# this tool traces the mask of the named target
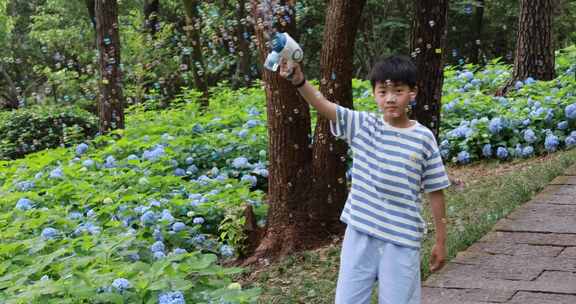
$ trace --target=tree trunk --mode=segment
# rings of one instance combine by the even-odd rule
[[[311,160],[312,156],[308,137],[311,131],[309,106],[297,93],[292,84],[266,69],[262,69],[262,77],[267,99],[269,165],[268,200],[270,207],[268,214],[266,232],[255,253],[246,263],[252,263],[258,261],[261,257],[283,255],[293,251],[299,247],[308,227],[307,212],[306,201],[310,195],[311,185]],[[253,15],[255,20],[255,30],[259,55],[259,62],[264,63],[268,51],[267,44],[272,25],[266,18],[273,15],[264,4],[259,7],[260,1],[252,0],[251,5]],[[278,31],[294,34],[295,26],[293,18],[289,24],[279,26]],[[291,10],[293,5],[288,4]]]
[[[352,91],[353,63],[354,49],[357,31],[365,0],[331,0],[327,8],[325,27],[320,60],[321,77],[320,90],[327,99],[348,108],[353,108]],[[312,220],[315,224],[322,226],[326,233],[337,233],[343,226],[339,219],[342,210],[348,194],[346,182],[347,156],[348,147],[345,142],[336,140],[330,133],[329,120],[319,115],[314,133],[313,166],[314,185],[312,206],[315,216]]]
[[[245,22],[247,13],[245,8],[246,0],[238,0],[238,7],[236,11],[236,16],[238,24],[236,31],[236,36],[238,40],[238,56],[237,60],[238,64],[237,66],[235,78],[237,83],[242,86],[249,86],[251,82],[250,69],[250,56],[249,41],[248,37],[245,37],[245,33],[248,33],[248,28]]]
[[[0,103],[0,109],[5,109],[9,110],[14,109],[18,109],[19,107],[18,94],[16,90],[16,86],[13,81],[11,77],[8,73],[4,68],[2,64],[0,64],[0,78],[5,78],[6,84],[4,91],[0,93],[0,97],[4,99],[6,103],[2,105]]]
[[[200,100],[200,105],[203,110],[207,110],[209,103],[209,95],[206,74],[206,70],[202,53],[202,48],[200,35],[201,27],[201,21],[198,9],[200,2],[197,0],[182,0],[185,8],[186,20],[186,25],[185,29],[188,40],[192,49],[192,53],[191,62],[189,62],[189,66],[192,72],[194,79],[195,88],[201,92],[202,92],[202,96]]]
[[[471,63],[480,64],[480,53],[482,42],[482,29],[483,25],[484,5],[484,0],[477,0],[478,4],[476,7],[474,18],[474,26],[472,46],[470,58]]]
[[[309,248],[323,241],[329,241],[331,234],[342,231],[342,226],[338,220],[347,193],[345,179],[345,163],[340,159],[347,156],[345,144],[334,142],[328,131],[328,121],[319,117],[316,140],[314,148],[309,142],[309,138],[311,125],[309,107],[289,82],[282,79],[276,74],[263,69],[263,77],[267,98],[270,167],[268,199],[270,204],[267,229],[255,253],[245,263],[253,263],[264,257],[278,257],[294,251]],[[323,83],[321,89],[329,99],[350,107],[352,103],[351,85],[353,52],[356,30],[364,0],[331,0],[329,9],[322,57],[322,71]],[[266,6],[259,6],[260,1],[253,0],[252,5],[260,62],[264,62],[267,52],[265,32],[270,29],[265,16],[272,16],[272,12],[261,12]],[[295,32],[294,21],[284,25],[280,25],[279,31]],[[290,1],[288,5],[293,10],[294,1]],[[293,13],[289,19],[293,21]],[[287,3],[280,1],[282,5]]]
[[[87,7],[90,19],[93,27],[96,28],[96,19],[95,4],[95,0],[85,0],[86,7]]]
[[[505,95],[514,85],[516,81],[532,77],[538,80],[551,80],[555,78],[554,61],[554,49],[552,43],[552,0],[522,0],[521,3],[514,64],[512,79],[499,91],[497,95]]]
[[[99,87],[100,93],[98,97],[98,110],[100,122],[99,130],[102,135],[112,129],[124,129],[123,99],[121,82],[120,59],[120,44],[118,27],[118,12],[116,0],[96,0],[95,7],[96,22],[97,44],[99,52],[99,62],[100,78]]]
[[[144,30],[148,33],[153,37],[154,37],[158,30],[159,18],[159,13],[160,5],[159,0],[144,0],[144,10],[143,8],[144,15]]]
[[[416,105],[410,117],[416,119],[422,124],[429,128],[437,137],[439,133],[442,89],[444,77],[443,76],[443,68],[445,57],[447,26],[447,22],[448,0],[416,0],[415,7],[415,15],[413,25],[410,49],[418,70],[418,75],[417,84],[419,91],[416,100]]]

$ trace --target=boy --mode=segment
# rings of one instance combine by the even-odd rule
[[[340,268],[336,291],[336,304],[359,304],[370,303],[373,282],[378,281],[379,304],[420,304],[420,245],[425,224],[420,214],[421,208],[421,191],[428,192],[436,230],[436,242],[432,250],[430,267],[433,272],[443,268],[446,254],[445,242],[446,236],[445,203],[442,189],[450,185],[440,156],[436,141],[431,131],[416,121],[408,119],[408,104],[415,99],[417,93],[416,80],[416,67],[407,56],[393,56],[375,65],[370,76],[374,97],[382,115],[347,109],[327,100],[313,87],[307,83],[299,64],[289,66],[285,61],[281,63],[280,75],[293,83],[302,97],[322,115],[330,120],[330,127],[333,135],[347,142],[353,151],[352,186],[341,217],[347,225],[342,247]]]

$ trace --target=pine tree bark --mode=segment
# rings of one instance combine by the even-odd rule
[[[313,146],[309,140],[311,124],[309,106],[297,93],[292,84],[282,79],[276,74],[263,69],[263,78],[267,99],[270,168],[268,199],[270,206],[268,217],[268,224],[263,238],[254,253],[245,263],[249,264],[257,261],[262,257],[276,257],[317,245],[324,241],[331,241],[330,236],[341,231],[343,226],[338,220],[347,194],[345,179],[345,164],[340,158],[346,155],[346,147],[341,143],[335,143],[329,132],[327,120],[320,118],[316,129],[317,135]],[[350,108],[352,104],[351,82],[353,53],[356,30],[365,0],[331,0],[327,15],[327,23],[322,54],[322,73],[324,80],[321,89],[328,98]],[[268,49],[266,45],[266,20],[259,11],[262,7],[260,1],[252,0],[252,14],[254,18],[260,62],[264,62]],[[295,26],[293,13],[289,19],[293,21],[276,29],[282,32],[286,31],[292,35],[295,31]],[[278,1],[282,5],[288,5],[292,10],[296,1]]]
[[[522,81],[529,77],[539,80],[551,80],[555,78],[554,62],[555,62],[552,40],[552,0],[522,0],[521,4],[515,54],[513,74],[511,79],[496,95],[505,95],[514,85],[516,81],[521,80]]]
[[[209,95],[206,69],[202,52],[202,47],[200,34],[201,28],[201,21],[198,8],[200,1],[198,0],[183,0],[184,8],[185,6],[186,24],[185,31],[192,50],[191,62],[189,62],[189,66],[192,72],[194,80],[195,88],[201,92],[202,96],[200,100],[200,105],[203,110],[207,109],[209,105]]]
[[[99,87],[100,93],[98,97],[99,130],[102,135],[112,129],[124,129],[123,93],[122,92],[120,64],[120,43],[119,34],[117,0],[96,0],[95,5],[97,44],[99,55],[99,62],[100,78]]]
[[[430,129],[437,137],[439,133],[442,89],[444,77],[443,76],[443,68],[445,57],[447,29],[447,22],[448,0],[416,0],[415,7],[415,16],[413,24],[411,42],[411,53],[418,70],[418,74],[417,85],[419,90],[416,100],[416,105],[410,117],[415,119]]]

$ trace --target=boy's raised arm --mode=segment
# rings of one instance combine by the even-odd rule
[[[336,111],[337,105],[329,101],[314,87],[305,81],[305,78],[299,64],[295,63],[289,66],[287,62],[281,62],[280,75],[291,82],[295,85],[301,85],[297,89],[301,96],[323,116],[332,121],[337,121],[337,116]]]

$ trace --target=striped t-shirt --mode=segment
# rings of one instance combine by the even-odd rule
[[[353,151],[353,166],[351,171],[352,183],[350,192],[340,219],[355,229],[382,240],[406,247],[419,248],[426,224],[421,216],[421,191],[430,192],[446,188],[450,185],[435,138],[430,130],[417,122],[409,128],[396,128],[384,121],[383,116],[367,112],[356,111],[337,105],[337,122],[330,121],[330,128],[333,135],[346,141]]]

